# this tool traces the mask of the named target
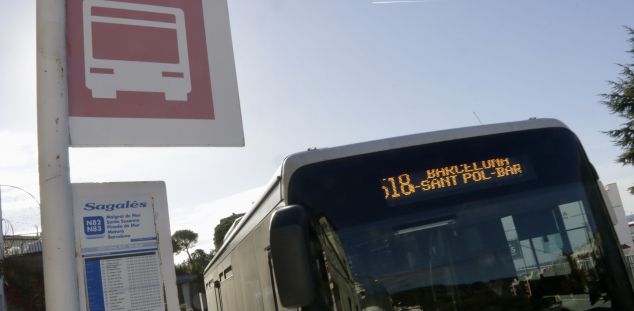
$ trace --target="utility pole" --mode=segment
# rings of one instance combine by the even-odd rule
[[[2,201],[1,188],[0,190],[0,262],[4,261],[4,253],[5,249],[4,244],[4,233],[2,223]],[[4,288],[4,275],[3,272],[0,276],[0,311],[5,311],[7,310],[6,303],[6,298]]]
[[[50,311],[79,311],[78,277],[76,267],[72,193],[70,182],[69,159],[69,137],[66,56],[66,0],[38,0],[36,5],[37,27],[37,100],[39,169],[44,279],[46,309]]]

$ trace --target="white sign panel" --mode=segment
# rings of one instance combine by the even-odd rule
[[[67,37],[69,42],[67,51],[69,118],[72,146],[244,146],[244,141],[227,5],[226,0],[205,1],[201,0],[176,1],[172,0],[67,0]]]
[[[165,186],[163,182],[132,182],[120,183],[73,184],[74,210],[74,218],[78,259],[78,272],[82,289],[80,295],[80,305],[84,311],[157,311],[178,310],[178,302],[169,226]]]

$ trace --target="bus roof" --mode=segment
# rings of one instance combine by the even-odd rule
[[[436,131],[377,140],[329,148],[318,149],[296,153],[289,156],[285,159],[281,167],[282,193],[282,198],[287,198],[288,185],[290,178],[297,169],[310,164],[329,160],[399,148],[428,144],[444,141],[483,136],[512,132],[545,128],[568,128],[565,124],[559,120],[546,118],[544,119],[531,119],[523,121],[510,122],[486,125],[473,126],[454,129]]]
[[[565,124],[555,119],[530,119],[530,120],[475,126],[430,132],[383,139],[347,145],[313,150],[296,153],[286,157],[281,166],[275,173],[264,194],[260,197],[237,225],[233,231],[228,234],[215,255],[205,269],[205,273],[213,264],[226,255],[227,249],[237,244],[241,239],[235,239],[243,229],[249,230],[262,219],[253,219],[253,215],[262,207],[264,201],[271,195],[281,195],[278,199],[283,200],[287,197],[289,179],[296,170],[306,165],[318,162],[393,149],[458,139],[543,128],[568,128]],[[272,190],[281,182],[281,194]]]

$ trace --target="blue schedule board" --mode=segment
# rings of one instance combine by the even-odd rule
[[[93,259],[85,259],[86,279],[89,306],[90,311],[105,311],[102,280],[101,268],[100,259],[97,258]]]
[[[127,255],[85,259],[87,295],[89,310],[93,311],[120,310],[164,310],[161,279],[156,272],[159,268],[159,258],[156,252]]]
[[[153,311],[178,310],[178,299],[176,294],[174,268],[171,245],[171,240],[159,241],[158,236],[170,236],[167,208],[164,184],[160,182],[134,183],[78,184],[73,185],[75,212],[76,244],[81,256],[78,267],[80,274],[80,281],[83,286],[80,297],[82,311]]]

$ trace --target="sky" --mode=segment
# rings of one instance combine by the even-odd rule
[[[99,182],[161,180],[166,181],[172,231],[188,228],[200,233],[198,247],[208,250],[212,247],[213,228],[222,217],[249,209],[286,156],[311,147],[327,147],[396,136],[480,124],[523,120],[533,117],[557,118],[567,124],[579,137],[604,184],[618,183],[627,213],[634,213],[634,197],[625,190],[634,183],[634,168],[614,162],[620,151],[603,132],[617,127],[626,120],[610,114],[601,101],[601,94],[609,91],[608,81],[619,78],[619,63],[633,63],[624,26],[634,26],[634,2],[622,0],[549,1],[543,0],[467,0],[389,1],[351,0],[300,1],[282,0],[243,1],[229,0],[229,11],[246,146],[241,148],[72,148],[70,152],[71,182]],[[36,58],[35,1],[1,1],[0,60],[3,71],[0,77],[0,184],[17,186],[39,198],[37,159],[36,117]],[[34,233],[40,230],[38,203],[23,191],[2,186],[4,233]]]

